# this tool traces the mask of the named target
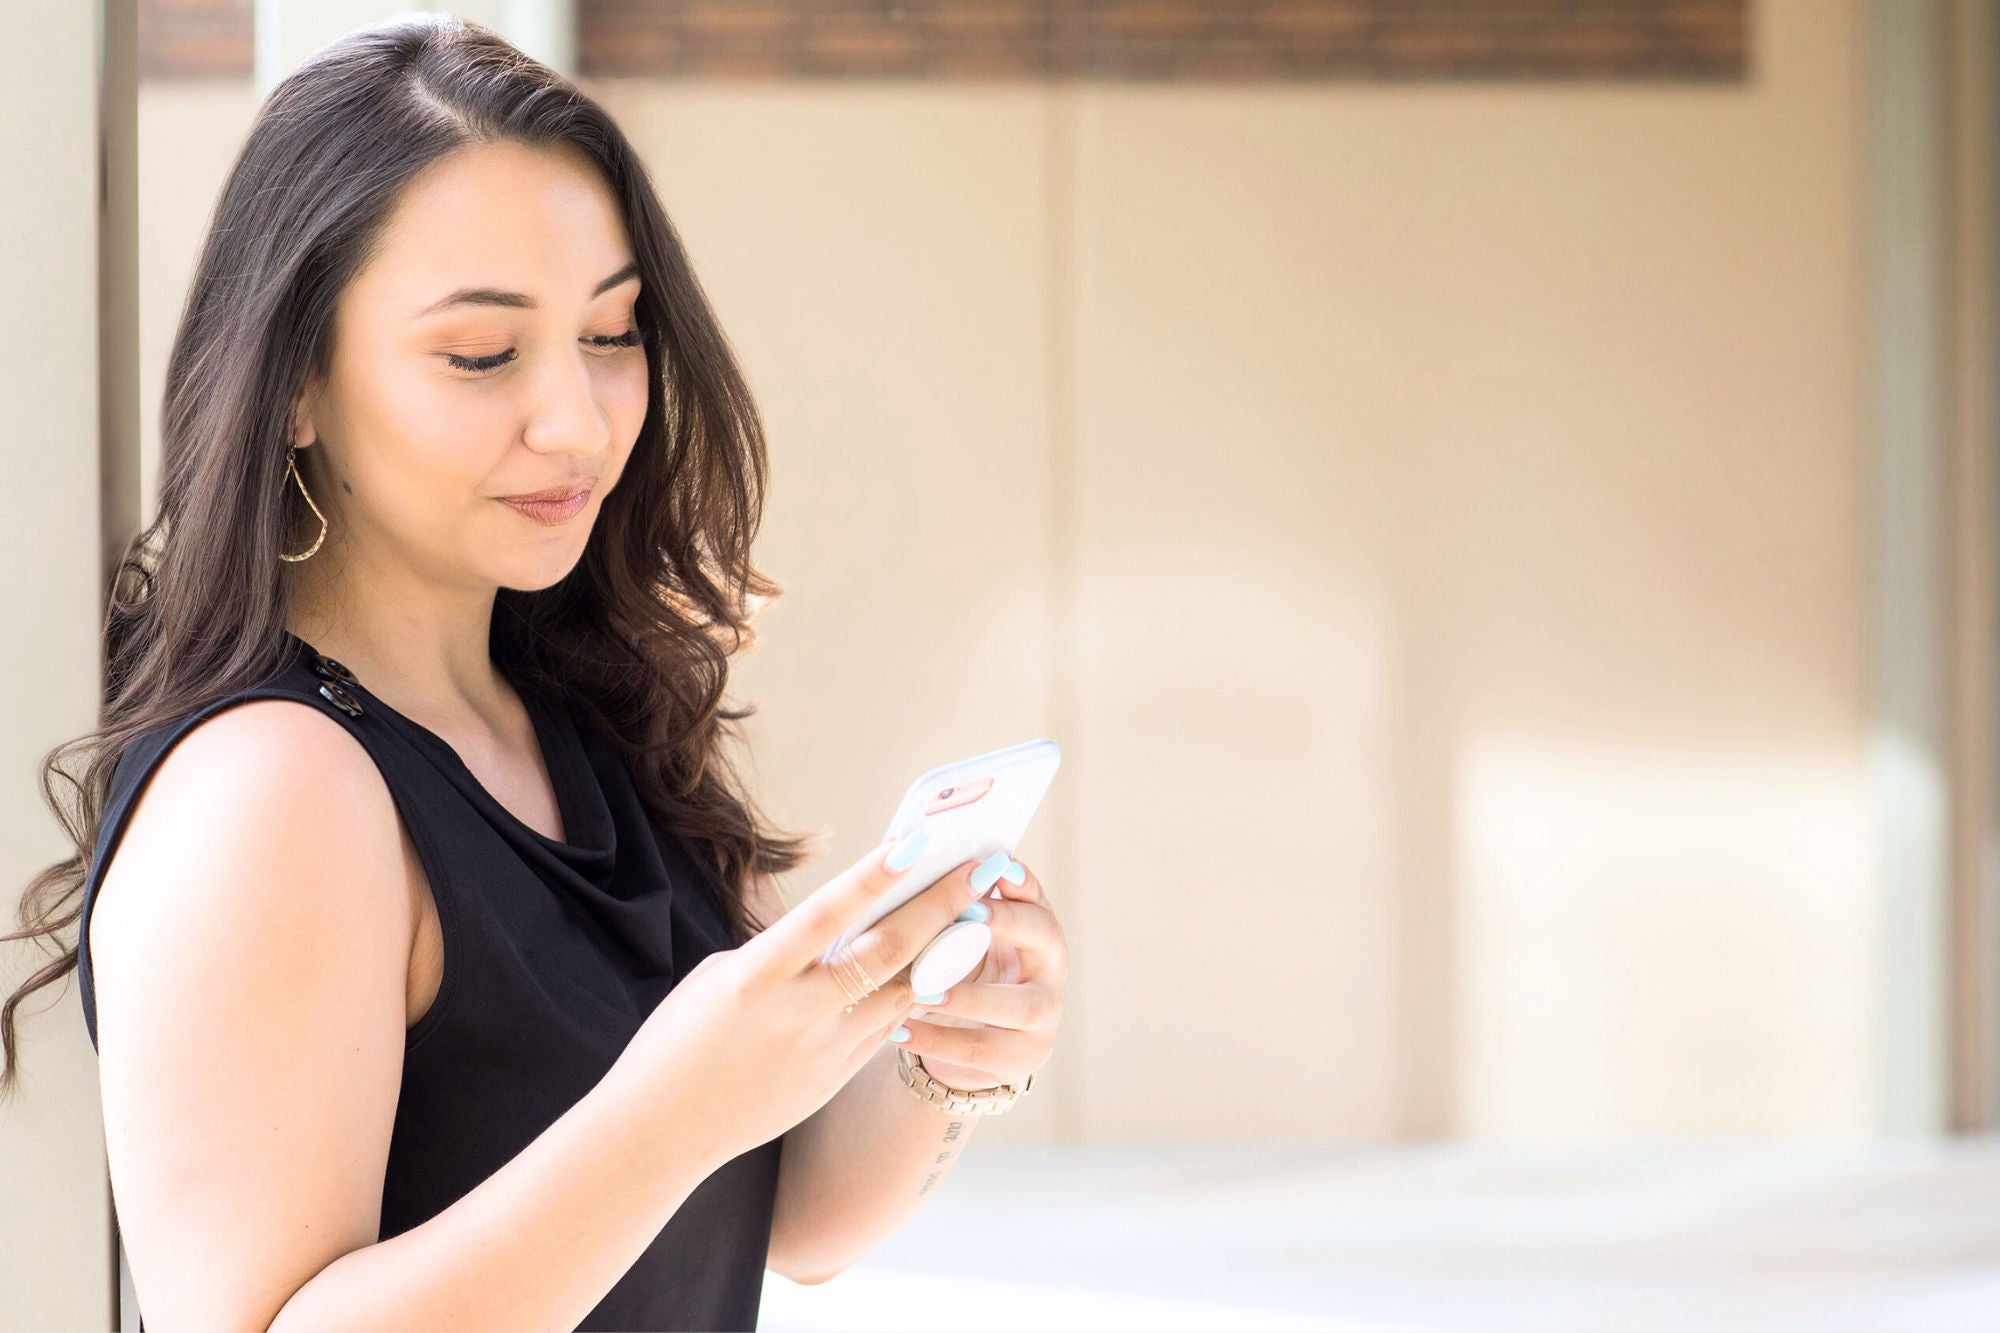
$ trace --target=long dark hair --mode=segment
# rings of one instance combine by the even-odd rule
[[[781,588],[751,564],[749,549],[761,516],[768,460],[760,420],[727,341],[633,147],[599,104],[485,27],[448,15],[422,13],[359,29],[325,47],[265,99],[217,201],[168,361],[162,413],[163,472],[157,516],[126,548],[108,596],[101,726],[43,757],[41,790],[77,851],[36,876],[21,899],[21,929],[0,940],[40,939],[79,921],[106,788],[117,759],[136,736],[263,679],[281,665],[289,586],[275,552],[303,550],[319,528],[294,487],[283,485],[290,409],[313,371],[325,368],[336,300],[369,258],[398,195],[425,166],[465,146],[492,141],[575,145],[597,164],[619,204],[644,284],[639,308],[653,390],[639,435],[618,484],[606,497],[577,568],[546,591],[498,590],[489,644],[497,668],[523,687],[556,696],[621,747],[652,815],[714,860],[724,917],[738,943],[765,927],[746,899],[751,875],[789,871],[816,851],[819,836],[767,832],[724,749],[735,724],[755,710],[722,707],[730,656],[756,642],[751,621]],[[0,1098],[16,1086],[15,1011],[25,996],[75,969],[75,946],[29,977],[0,1007]],[[62,765],[72,753],[83,756],[77,775]]]

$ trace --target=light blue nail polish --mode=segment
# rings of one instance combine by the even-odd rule
[[[1001,873],[1003,878],[1018,886],[1025,882],[1026,874],[1025,867],[1020,863],[1010,858],[1006,866]]]
[[[920,827],[896,844],[885,861],[886,868],[895,872],[906,870],[914,863],[929,841],[927,829]]]
[[[978,898],[990,891],[1012,859],[1005,850],[994,853],[979,864],[971,874],[969,886],[973,897]]]
[[[922,995],[914,997],[916,1003],[927,1005],[942,1004],[945,998],[945,993],[931,995]]]
[[[982,901],[971,905],[956,918],[957,921],[987,921],[991,915],[990,910]]]
[[[899,1025],[889,1035],[889,1040],[897,1043],[908,1041],[912,1035],[910,1030],[907,1026]]]

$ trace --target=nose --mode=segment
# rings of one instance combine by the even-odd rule
[[[538,386],[537,407],[524,433],[528,445],[538,451],[571,453],[586,459],[606,451],[611,441],[611,425],[599,405],[591,367],[586,361],[587,354],[579,350],[570,356],[546,358]]]

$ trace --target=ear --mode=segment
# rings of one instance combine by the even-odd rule
[[[316,395],[316,385],[310,384],[301,392],[294,404],[290,429],[289,441],[295,448],[307,448],[317,442],[317,433],[312,418]]]

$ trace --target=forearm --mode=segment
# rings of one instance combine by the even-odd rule
[[[696,1117],[677,1117],[649,1083],[615,1065],[607,1077],[497,1172],[430,1220],[397,1236],[350,1252],[320,1271],[291,1297],[270,1326],[274,1329],[572,1329],[578,1325],[650,1244],[697,1185],[727,1160],[712,1144],[660,1131],[667,1120],[694,1125]]]
[[[936,1194],[983,1116],[947,1112],[918,1100],[900,1080],[896,1067],[897,1046],[886,1044],[832,1099],[786,1134],[773,1226],[772,1253],[786,1255],[786,1269],[828,1277],[848,1266],[898,1230]]]

